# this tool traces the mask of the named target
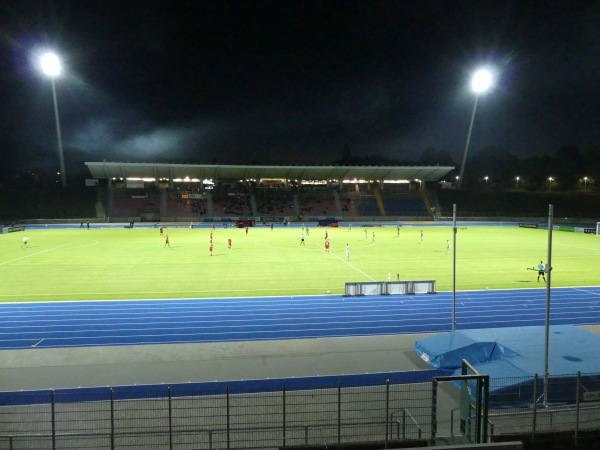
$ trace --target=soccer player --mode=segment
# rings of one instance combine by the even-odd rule
[[[163,227],[161,226],[159,230],[160,236],[163,236]]]
[[[451,248],[451,245],[449,240],[447,240],[447,247],[446,245],[447,249],[447,252],[449,252]]]
[[[546,282],[545,275],[545,268],[546,268],[542,260],[538,265],[538,273],[537,280],[539,283],[540,275],[543,279],[545,283]]]
[[[274,225],[272,222],[270,225],[270,230],[273,231]]]
[[[375,232],[373,232],[372,235],[372,243],[375,243]]]
[[[214,255],[213,254],[213,245],[212,240],[209,244],[209,248],[210,256]]]
[[[24,248],[28,248],[28,237],[25,235],[23,238],[23,242],[22,247]]]
[[[422,229],[420,233],[420,238],[422,244],[424,241],[424,234]]]
[[[228,240],[228,249],[231,249],[232,244],[232,240],[230,237]]]
[[[368,234],[367,229],[364,230],[365,238],[366,240],[368,238]]]
[[[326,239],[325,242],[325,249],[326,253],[329,253],[330,243],[329,244],[329,239]]]
[[[301,241],[300,245],[305,245],[305,241],[304,234],[301,234]]]
[[[400,227],[401,226],[397,225],[397,237],[399,237],[400,233]]]
[[[349,244],[346,244],[345,255],[346,253],[346,260],[349,260],[350,254],[350,249]]]
[[[166,248],[168,246],[170,249],[170,245],[168,233],[165,237],[165,243],[164,248]]]

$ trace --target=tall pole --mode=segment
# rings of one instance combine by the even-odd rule
[[[477,107],[478,103],[479,95],[476,94],[474,104],[470,121],[465,148],[462,162],[458,182],[458,188],[461,188],[463,180],[464,173],[470,142],[474,121]]]
[[[456,217],[456,204],[453,204],[453,269],[452,300],[452,331],[455,331],[456,325],[456,238],[457,234]]]
[[[543,395],[544,401],[544,406],[548,407],[548,393],[549,371],[549,355],[550,305],[551,281],[551,276],[552,268],[551,264],[552,248],[553,214],[553,205],[549,203],[548,222],[548,250],[546,269],[547,280],[546,287],[546,303],[545,326],[545,354],[544,377],[544,391]]]
[[[56,129],[58,144],[58,149],[60,166],[61,182],[63,188],[67,187],[65,165],[64,160],[60,122],[58,108],[58,104],[55,83],[53,76],[51,78],[52,92],[53,96],[54,108],[55,121]]]

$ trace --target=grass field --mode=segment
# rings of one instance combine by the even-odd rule
[[[452,241],[452,227],[402,226],[399,237],[395,226],[361,228],[356,225],[351,229],[312,227],[304,245],[300,245],[301,229],[296,227],[250,228],[248,235],[241,229],[216,227],[213,238],[214,246],[213,257],[208,253],[210,228],[166,228],[172,247],[166,248],[158,230],[151,228],[27,230],[28,248],[22,248],[23,233],[0,234],[0,302],[113,299],[185,298],[293,295],[343,293],[345,281],[386,281],[389,272],[393,281],[398,273],[401,280],[436,280],[438,291],[452,290],[453,252],[446,249],[446,240]],[[547,259],[548,231],[513,227],[467,227],[458,230],[456,276],[457,290],[541,287],[543,283],[536,283],[537,272],[525,269]],[[552,287],[597,285],[600,278],[600,239],[594,235],[554,231],[553,236]],[[331,253],[324,251],[324,237],[327,230],[331,243]],[[351,245],[350,261],[345,260],[345,243]],[[227,238],[232,238],[232,249],[227,248]],[[424,243],[420,239],[421,228],[424,233]]]

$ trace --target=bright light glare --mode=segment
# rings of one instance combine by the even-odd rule
[[[56,54],[52,53],[47,53],[42,55],[40,59],[40,65],[43,72],[47,75],[51,77],[55,77],[61,74],[61,65],[60,60]]]
[[[487,69],[478,69],[473,75],[471,83],[471,87],[474,92],[479,94],[484,92],[488,90],[492,86],[493,82],[493,76],[491,72]]]

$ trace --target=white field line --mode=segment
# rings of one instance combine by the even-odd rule
[[[340,257],[336,254],[332,252],[330,252],[330,253],[341,261],[348,265],[350,267],[358,272],[372,281],[376,281],[376,280],[353,265],[344,259]],[[320,248],[323,248],[315,241],[311,239],[311,242],[316,246]]]
[[[29,253],[26,255],[22,257],[7,261],[0,263],[0,266],[12,263],[31,257],[41,254],[57,250],[64,247],[83,242],[85,242],[85,240],[81,241],[76,241],[65,244],[55,247],[40,251],[33,253]],[[92,243],[88,245],[90,246],[98,243],[98,241],[95,241]]]

